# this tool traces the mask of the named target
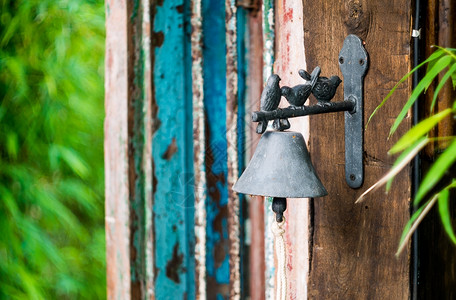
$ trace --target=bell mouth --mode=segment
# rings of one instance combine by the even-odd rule
[[[263,196],[289,198],[312,198],[326,196],[327,192],[317,175],[311,162],[304,138],[299,132],[287,131],[267,131],[262,136],[253,156],[247,167],[233,187],[234,191],[245,194]]]

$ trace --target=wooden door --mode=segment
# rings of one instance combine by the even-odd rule
[[[272,299],[274,292],[274,256],[269,224],[272,216],[269,202],[259,197],[245,197],[235,194],[231,188],[254,150],[258,138],[250,122],[250,111],[257,110],[264,81],[273,71],[281,76],[284,84],[296,84],[298,69],[322,68],[322,75],[341,75],[337,60],[344,38],[353,32],[363,39],[370,58],[370,67],[365,79],[365,120],[411,65],[411,1],[262,1],[171,0],[167,1],[142,0],[134,2],[109,0],[106,4],[107,23],[105,156],[106,164],[106,224],[108,279],[108,299],[240,299]],[[408,252],[395,260],[394,255],[401,231],[409,215],[410,188],[409,169],[400,174],[391,192],[387,195],[380,191],[370,196],[362,206],[353,203],[361,192],[388,170],[394,160],[386,152],[396,139],[387,140],[387,131],[412,88],[408,82],[396,94],[392,104],[382,110],[364,132],[364,147],[365,180],[362,188],[354,190],[345,185],[343,115],[339,113],[294,120],[291,128],[302,132],[308,141],[313,163],[330,196],[307,200],[290,198],[286,218],[288,293],[290,299],[407,299],[410,295],[410,261]],[[400,128],[399,134],[411,126],[409,117]],[[342,100],[342,85],[334,101]]]

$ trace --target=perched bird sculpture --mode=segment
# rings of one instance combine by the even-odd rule
[[[260,107],[261,111],[272,111],[278,108],[280,102],[281,96],[281,92],[279,84],[280,78],[277,74],[272,74],[268,79],[265,87],[261,95],[260,102]],[[285,120],[274,120],[274,128],[277,129],[283,128],[287,126],[290,127],[288,120],[284,119]],[[268,121],[259,121],[256,131],[257,133],[262,134],[266,130]]]
[[[312,72],[312,74],[310,74],[306,71],[302,69],[299,70],[298,73],[304,80],[309,81],[313,81],[313,79],[314,77],[316,81],[317,80],[321,72],[321,69],[318,65]]]
[[[281,89],[282,96],[285,97],[292,107],[303,106],[307,99],[310,95],[316,83],[321,70],[318,66],[313,70],[312,74],[308,74],[305,70],[299,70],[298,72],[301,77],[307,81],[306,83],[295,86],[291,88],[287,86],[283,86]]]
[[[328,105],[331,100],[334,96],[336,92],[337,88],[342,81],[338,76],[331,76],[330,78],[324,77],[319,77],[312,91],[313,94],[317,100],[319,105]]]

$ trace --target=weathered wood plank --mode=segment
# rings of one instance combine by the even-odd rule
[[[128,64],[128,54],[127,9],[125,1],[106,1],[106,22],[107,28],[106,32],[105,85],[105,107],[106,111],[105,128],[105,186],[106,235],[107,283],[107,299],[130,299],[130,273],[123,270],[130,270],[129,190],[128,183]]]
[[[307,69],[305,56],[304,41],[303,14],[302,2],[298,1],[278,1],[276,15],[276,43],[277,47],[276,52],[275,72],[281,77],[281,85],[293,86],[304,82],[298,73],[298,69]],[[290,299],[307,299],[307,283],[309,268],[309,210],[308,199],[288,199],[285,213],[286,223],[287,275],[287,294]],[[301,132],[308,142],[309,130],[309,117],[289,119],[291,126],[290,130]],[[282,101],[282,105],[286,107],[286,101]]]
[[[152,154],[154,170],[154,203],[153,208],[155,240],[155,294],[157,299],[179,299],[195,297],[195,280],[193,247],[194,243],[194,206],[193,189],[190,184],[191,180],[193,160],[191,139],[192,133],[192,117],[191,76],[190,72],[191,68],[190,35],[186,33],[189,22],[188,4],[182,0],[175,0],[154,3],[153,12],[153,36],[152,40],[153,50],[153,105],[155,114],[153,128],[153,145]]]
[[[225,19],[226,13],[224,1],[216,1],[202,0],[203,26],[203,41],[204,45],[203,52],[204,68],[203,72],[204,86],[204,100],[206,123],[206,161],[207,193],[206,214],[207,218],[206,239],[207,250],[206,263],[207,297],[213,299],[220,297],[225,299],[229,297],[229,284],[230,280],[229,267],[228,209],[227,170],[226,109],[226,59],[226,36]]]
[[[152,225],[150,215],[152,203],[151,124],[151,72],[149,56],[150,34],[149,1],[139,1],[135,7],[131,3],[117,2],[107,2],[106,107],[107,114],[105,126],[106,138],[105,147],[106,175],[106,214],[108,273],[108,299],[120,299],[153,297],[153,284]]]
[[[424,57],[429,57],[434,50],[431,46],[437,44],[437,35],[438,31],[436,27],[438,26],[438,13],[436,16],[437,10],[438,0],[428,0],[425,8],[421,8],[425,11],[423,12],[424,18],[424,27],[422,31],[422,39],[424,43]],[[424,105],[421,105],[420,109],[424,112],[423,115],[428,116],[431,114],[430,108],[436,86],[436,84],[434,83],[430,85],[428,90],[424,96]],[[425,148],[423,152],[426,156],[426,158],[433,158],[435,150],[435,145],[431,141]],[[437,128],[435,128],[429,132],[429,137],[435,137],[437,133]],[[419,73],[422,74],[422,71]]]
[[[246,161],[249,162],[256,148],[260,136],[255,131],[256,126],[252,126],[251,119],[251,112],[259,110],[259,101],[263,87],[263,81],[262,77],[263,67],[263,56],[262,13],[259,11],[249,15],[249,23],[248,74],[247,81],[248,107],[245,114],[246,132]],[[264,197],[253,196],[248,198],[248,205],[250,228],[249,263],[249,272],[250,296],[252,300],[263,300],[265,297],[265,277],[264,220]]]
[[[152,184],[151,143],[152,139],[151,120],[152,115],[151,108],[151,67],[149,58],[150,48],[150,23],[148,10],[150,1],[141,1],[134,5],[128,1],[127,11],[129,19],[128,26],[129,37],[128,42],[128,76],[129,88],[128,111],[128,121],[129,191],[130,213],[130,251],[131,299],[139,299],[148,296],[153,297],[153,265],[147,265],[154,262],[152,255],[153,243],[152,220],[146,218],[152,208]]]
[[[231,188],[237,180],[239,175],[238,167],[238,71],[237,34],[237,8],[234,0],[226,0],[225,3],[226,14],[225,18],[226,34],[226,118],[227,160],[228,212],[228,224],[230,272],[230,282],[229,286],[230,292],[230,299],[240,299],[241,293],[240,255],[241,247],[240,214],[240,196],[235,192]]]
[[[206,161],[205,148],[206,142],[205,131],[204,101],[203,60],[203,42],[202,21],[201,0],[196,0],[192,2],[191,24],[192,28],[191,41],[192,65],[192,84],[193,106],[193,150],[194,162],[193,166],[194,172],[194,177],[195,215],[195,267],[196,299],[206,300],[206,225],[206,196],[207,192],[205,159]]]
[[[438,45],[442,47],[447,47],[454,48],[456,44],[456,28],[455,24],[456,10],[456,2],[449,0],[440,0],[438,10]],[[437,102],[437,111],[442,111],[453,106],[453,103],[455,99],[456,93],[453,88],[451,81],[448,81],[440,92],[440,96]],[[455,122],[453,118],[446,118],[439,123],[438,128],[438,136],[442,137],[445,136],[451,136],[454,134]],[[448,147],[450,141],[441,141],[438,142],[438,150]],[[444,75],[442,72],[439,77],[440,80]]]
[[[410,86],[408,82],[403,89],[396,91],[393,99],[378,112],[364,133],[365,165],[365,180],[363,188],[354,191],[345,184],[344,169],[344,147],[343,114],[332,114],[310,117],[310,144],[313,163],[330,196],[313,200],[313,230],[311,234],[312,247],[309,283],[309,298],[321,299],[407,299],[409,295],[409,258],[406,252],[397,260],[394,255],[401,232],[409,216],[410,182],[408,169],[398,176],[392,189],[386,197],[382,191],[374,193],[361,205],[353,204],[358,195],[382,176],[392,164],[393,158],[387,156],[387,152],[399,135],[410,127],[410,118],[406,119],[393,139],[387,140],[388,130],[410,92]],[[344,3],[337,1],[304,1],[304,35],[307,63],[310,68],[321,66],[323,76],[336,74],[342,77],[338,65],[338,54],[344,39],[350,33],[356,34],[363,39],[370,58],[370,67],[365,80],[364,94],[365,120],[393,86],[410,68],[410,35],[411,1],[352,1]],[[340,99],[342,95],[342,86],[334,98]]]
[[[262,4],[262,15],[263,19],[262,23],[263,35],[263,79],[264,85],[269,77],[273,72],[273,67],[275,55],[275,23],[274,0],[264,0]],[[264,207],[264,232],[265,240],[264,244],[265,254],[265,299],[273,299],[275,294],[274,286],[275,264],[274,260],[273,235],[270,229],[273,218],[273,213],[271,209],[272,200],[266,197],[265,196]]]

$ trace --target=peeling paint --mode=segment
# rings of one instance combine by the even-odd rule
[[[201,0],[194,0],[191,5],[191,45],[192,67],[192,96],[193,128],[194,188],[195,204],[195,225],[194,229],[195,233],[195,271],[196,299],[206,299],[206,226],[206,190],[207,190],[205,161],[206,157],[205,146],[206,142],[205,137],[204,93],[203,66],[203,55],[202,10],[202,5]]]
[[[179,242],[178,242],[174,245],[171,259],[168,262],[166,266],[166,276],[179,285],[180,281],[180,277],[179,277],[181,272],[185,271],[185,269],[183,266],[183,261],[184,255],[181,253],[179,253]]]
[[[158,182],[154,190],[154,204],[153,208],[155,235],[155,247],[154,251],[156,272],[155,277],[155,298],[160,299],[181,299],[185,296],[191,299],[195,297],[194,264],[193,246],[194,242],[194,216],[193,193],[189,188],[192,169],[193,158],[190,151],[179,151],[185,149],[189,149],[189,139],[192,135],[188,110],[191,105],[191,93],[189,86],[191,75],[189,71],[191,66],[190,53],[190,39],[187,34],[188,24],[187,4],[184,0],[156,1],[155,8],[152,39],[154,62],[152,79],[154,88],[155,112],[152,155],[154,164],[154,175]],[[176,8],[183,5],[184,13],[179,13]]]
[[[206,265],[207,299],[227,299],[230,291],[225,287],[230,283],[228,250],[229,246],[227,225],[223,226],[221,232],[214,229],[212,225],[216,218],[222,219],[222,223],[227,224],[227,214],[226,207],[228,202],[227,179],[227,159],[226,124],[226,61],[222,58],[226,56],[225,2],[221,1],[202,0],[203,30],[203,51],[204,67],[203,71],[204,87],[204,100],[206,129],[205,136],[207,194],[206,209]],[[215,262],[214,251],[217,244],[220,249],[223,245],[226,254],[221,264]]]
[[[164,33],[161,31],[157,31],[159,32],[152,32],[151,37],[151,43],[152,47],[160,47],[163,45],[164,39]]]
[[[178,150],[175,137],[173,138],[171,143],[169,145],[164,153],[163,152],[162,158],[166,160],[170,160]]]
[[[185,6],[183,4],[176,6],[176,8],[177,12],[181,14],[184,13]]]

